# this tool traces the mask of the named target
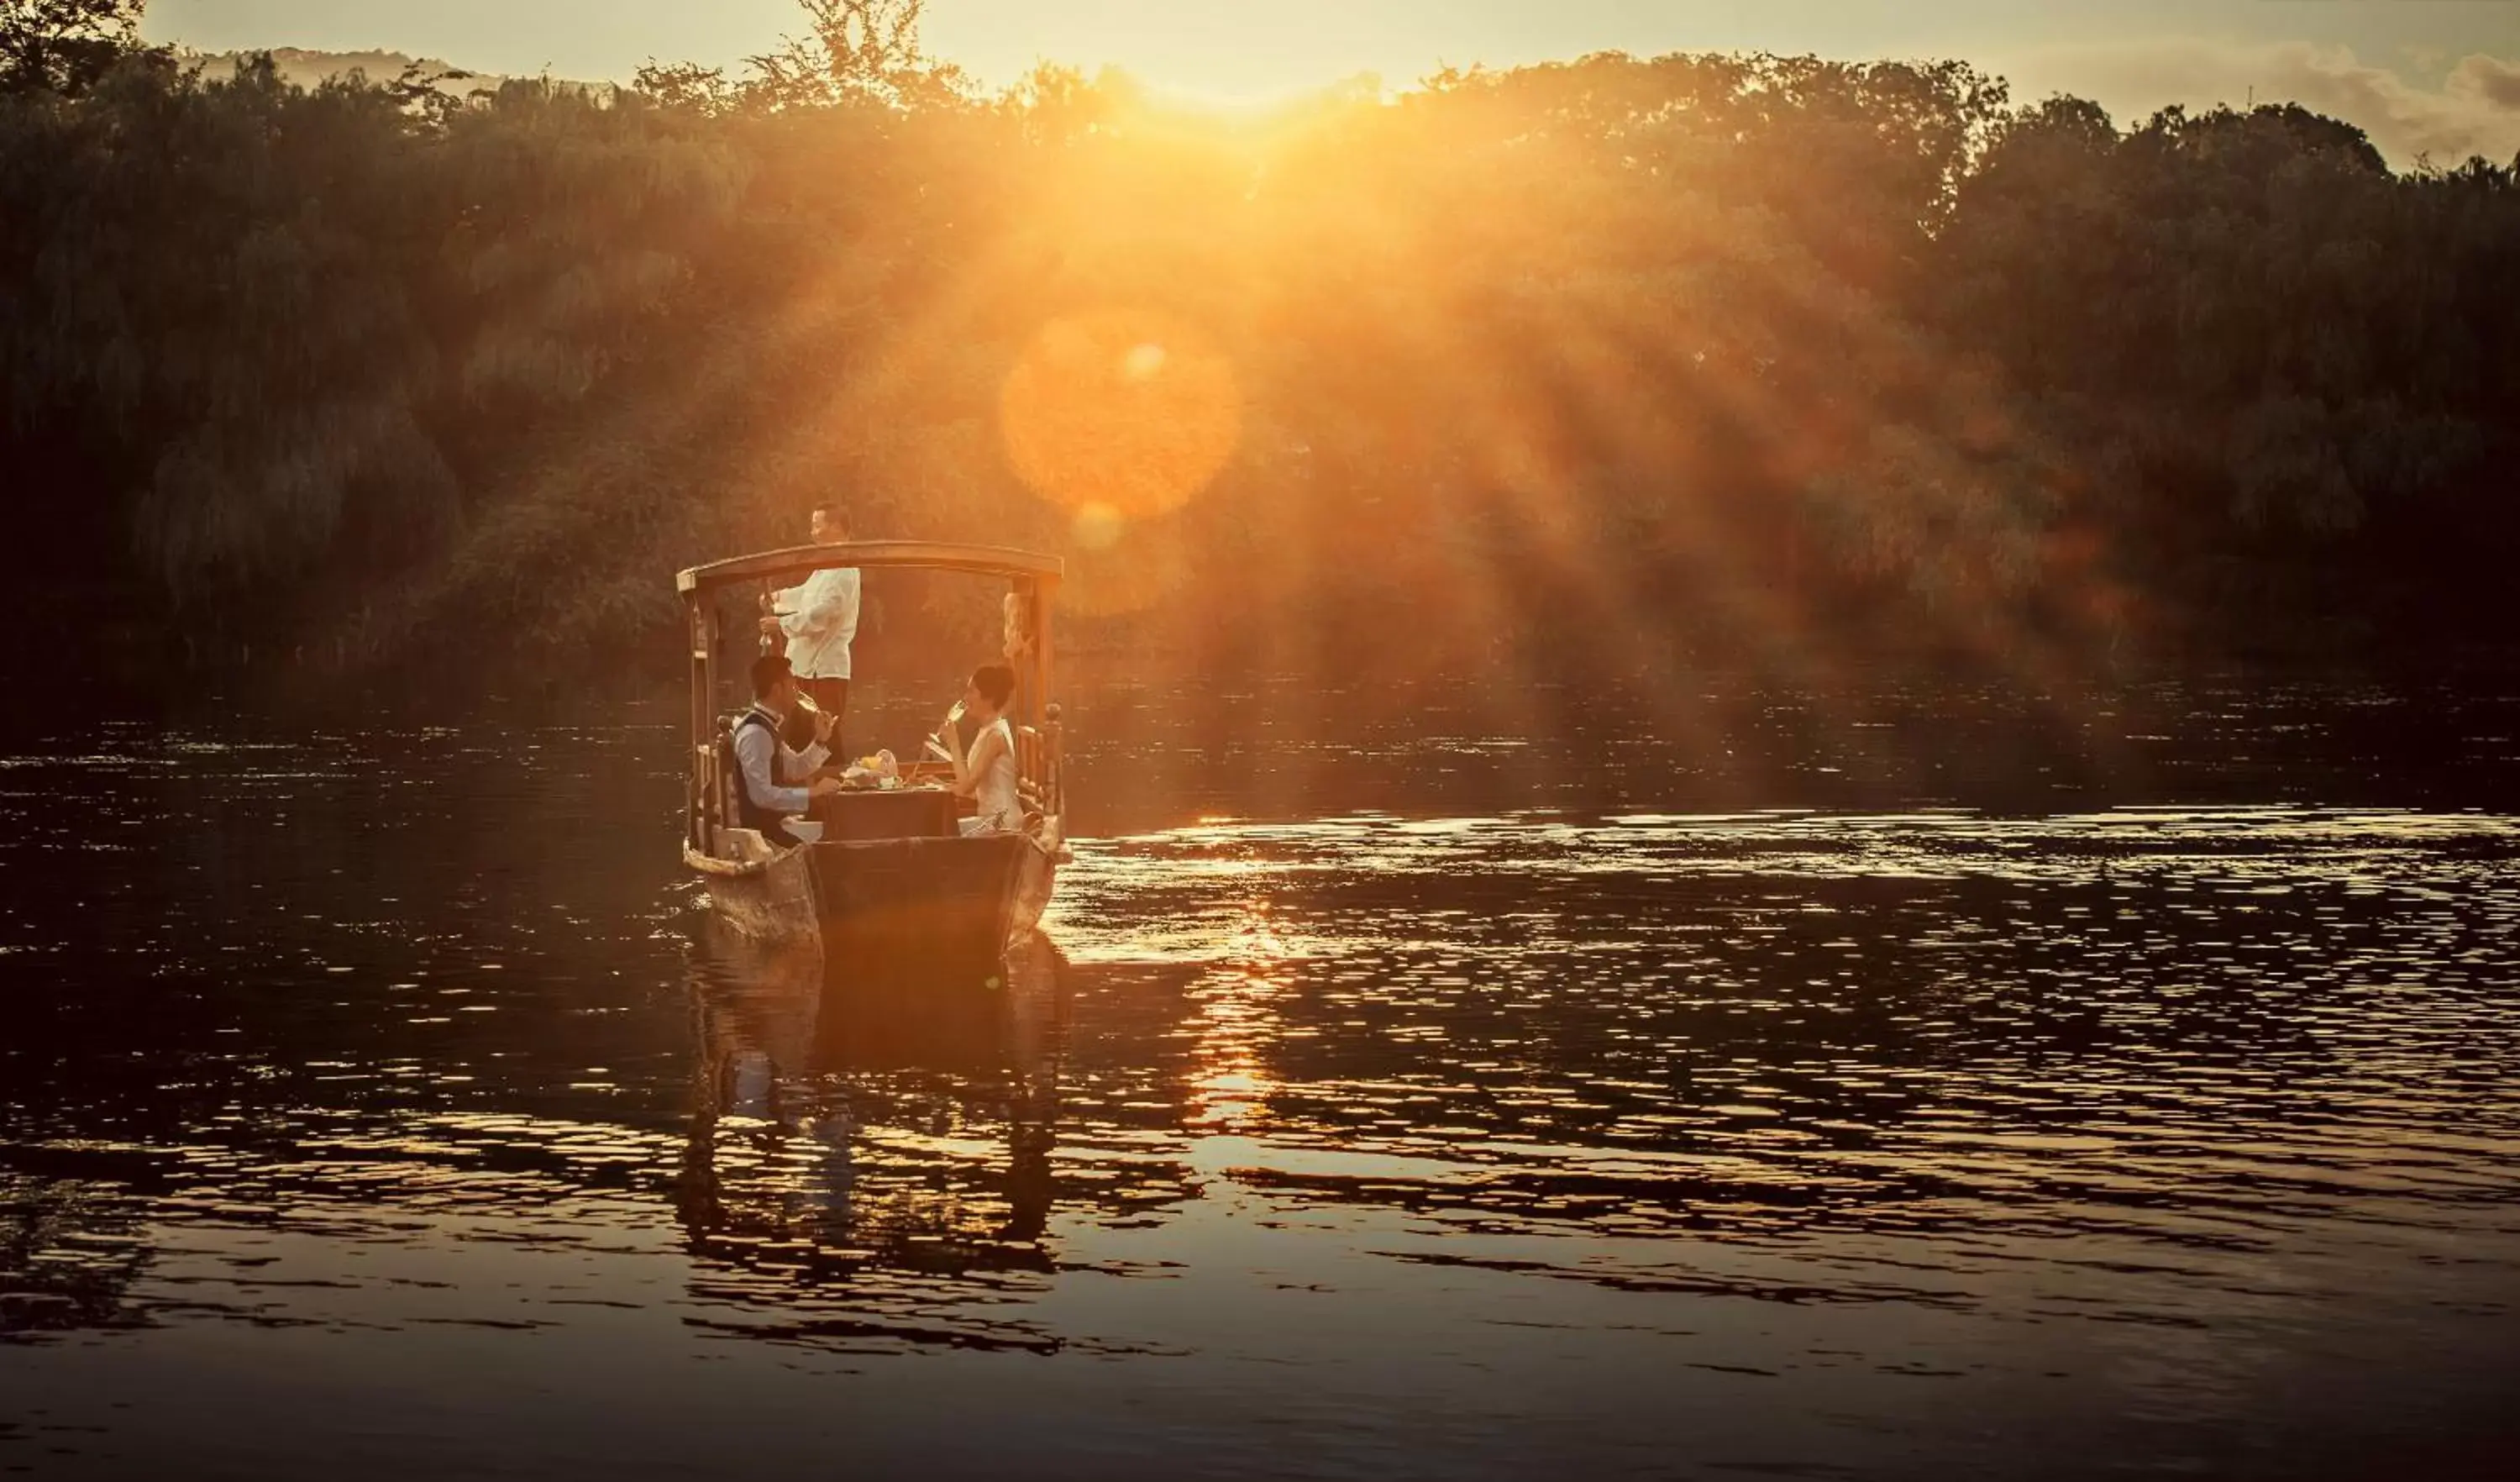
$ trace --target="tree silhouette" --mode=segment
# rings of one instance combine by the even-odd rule
[[[44,92],[74,96],[87,92],[116,64],[143,50],[138,30],[146,0],[0,0],[0,93]]]
[[[2490,161],[2392,172],[2359,130],[2290,105],[2160,113],[2128,129],[2075,98],[2013,106],[2002,82],[1962,64],[1682,55],[1447,71],[1397,95],[1358,82],[1241,125],[1163,106],[1123,75],[1048,67],[994,98],[922,51],[917,0],[814,0],[802,35],[738,72],[653,64],[620,92],[518,81],[457,98],[428,77],[292,88],[264,62],[204,77],[136,44],[136,4],[11,0],[0,30],[0,467],[63,553],[10,601],[110,614],[90,635],[149,654],[188,642],[423,667],[451,652],[671,664],[674,566],[791,536],[801,508],[838,491],[871,530],[1064,549],[1080,614],[1120,641],[1189,646],[1218,665],[1491,664],[1516,647],[1536,665],[1632,667],[1681,641],[1717,652],[1869,653],[1893,634],[1943,655],[2236,644],[2356,623],[2415,638],[2507,634],[2498,589],[2520,541],[2500,472],[2520,450],[2520,180]]]

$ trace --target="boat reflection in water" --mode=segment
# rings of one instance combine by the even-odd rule
[[[1044,1240],[1053,1195],[1052,1156],[1062,1010],[1061,961],[1046,939],[1032,934],[993,972],[906,953],[863,953],[844,940],[829,943],[829,972],[812,940],[779,949],[742,936],[705,921],[693,955],[694,1096],[678,1197],[700,1296],[777,1315],[773,1330],[740,1319],[727,1325],[770,1336],[1058,1348],[1047,1334],[956,1310],[975,1296],[974,1285],[1048,1277],[1055,1267]]]

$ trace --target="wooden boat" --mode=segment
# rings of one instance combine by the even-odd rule
[[[832,946],[994,961],[1031,932],[1047,904],[1064,856],[1059,707],[1049,699],[1053,650],[1052,606],[1063,567],[1058,558],[991,547],[886,541],[806,546],[730,560],[682,571],[676,580],[688,619],[692,670],[691,747],[684,858],[723,919],[749,937],[776,940],[812,936]],[[1002,606],[1018,685],[1011,712],[1025,818],[1022,832],[963,837],[957,821],[969,805],[953,798],[950,764],[922,761],[902,768],[899,788],[858,790],[817,800],[809,819],[823,827],[819,840],[781,848],[739,823],[731,726],[742,711],[721,709],[729,682],[742,688],[739,666],[720,659],[720,598],[732,588],[792,584],[821,569],[928,569],[1003,579],[1010,585]]]

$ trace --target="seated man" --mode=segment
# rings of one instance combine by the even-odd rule
[[[797,703],[797,683],[785,656],[766,654],[753,661],[750,677],[756,702],[735,726],[733,741],[740,777],[737,798],[740,825],[759,831],[773,846],[784,847],[804,841],[787,828],[786,819],[808,811],[813,798],[841,791],[840,782],[821,775],[834,722],[829,714],[817,718],[815,741],[800,753],[779,740],[779,728]]]

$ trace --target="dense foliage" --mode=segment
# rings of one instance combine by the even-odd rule
[[[2305,632],[2504,638],[2498,581],[2520,548],[2508,473],[2520,449],[2520,162],[2392,172],[2355,128],[2289,107],[2159,115],[2129,131],[2070,98],[2023,108],[1970,67],[1694,55],[1447,73],[1396,98],[1338,90],[1262,120],[1205,119],[1055,67],[995,98],[920,55],[913,0],[809,0],[804,35],[742,75],[661,67],[619,93],[518,82],[462,101],[428,76],[295,89],[263,67],[204,77],[135,44],[130,0],[0,0],[0,447],[24,541],[12,604],[148,661],[262,649],[353,667],[504,655],[672,669],[675,565],[795,538],[813,499],[845,498],[863,533],[1043,544],[1071,554],[1074,603],[1109,643],[1159,644],[1213,663],[1322,670],[1575,655],[1614,667],[1718,643],[1798,664],[1908,641],[1937,651],[2059,658]]]

